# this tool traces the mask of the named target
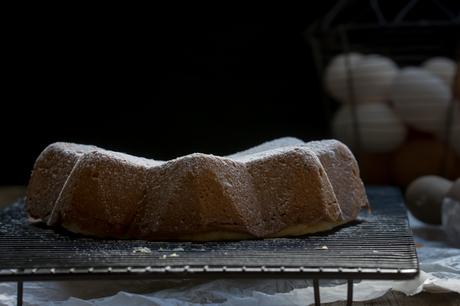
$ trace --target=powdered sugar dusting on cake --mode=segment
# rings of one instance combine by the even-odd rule
[[[128,163],[132,163],[139,166],[148,167],[155,167],[160,165],[164,163],[164,161],[162,161],[150,159],[135,156],[124,153],[111,151],[100,149],[96,150],[112,158],[118,159]]]
[[[342,143],[336,140],[323,140],[319,141],[311,141],[303,145],[313,150],[318,154],[333,154],[336,152],[335,151],[331,149],[339,145],[343,145]]]
[[[267,147],[267,149],[251,153],[243,154],[236,155],[236,154],[229,157],[230,158],[236,161],[246,163],[246,162],[250,162],[256,160],[260,160],[267,159],[273,156],[277,155],[281,155],[293,150],[297,148],[302,148],[302,146],[298,145],[285,145],[287,146],[277,147],[273,147],[271,148]]]
[[[291,137],[282,137],[284,138],[280,138],[270,141],[268,141],[257,146],[251,148],[228,156],[230,158],[238,157],[246,155],[253,154],[274,149],[285,147],[300,145],[304,144],[305,143],[301,140],[297,138]]]

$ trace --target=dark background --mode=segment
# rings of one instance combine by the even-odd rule
[[[26,184],[36,157],[49,144],[56,141],[64,141],[98,145],[102,147],[156,159],[169,159],[192,152],[203,152],[221,155],[229,154],[277,137],[294,136],[307,140],[328,137],[328,124],[322,103],[320,86],[309,44],[305,38],[305,30],[332,7],[337,1],[325,0],[308,3],[302,7],[291,7],[286,10],[276,7],[267,12],[260,10],[249,11],[245,8],[181,7],[180,13],[176,7],[151,9],[139,8],[131,12],[122,7],[113,12],[107,9],[79,13],[63,10],[59,13],[35,13],[33,9],[19,12],[7,26],[3,49],[9,54],[3,60],[8,63],[0,112],[1,149],[0,154],[0,184]],[[353,15],[357,11],[353,8],[348,11]]]
[[[0,127],[2,132],[0,167],[0,184],[26,184],[35,158],[50,142],[65,141],[90,144],[156,159],[168,159],[196,151],[218,154],[229,154],[273,138],[290,135],[308,139],[324,137],[326,123],[321,113],[320,94],[309,47],[303,35],[306,28],[335,2],[327,0],[319,6],[303,9],[293,8],[292,13],[281,16],[279,12],[262,19],[254,18],[223,17],[224,14],[193,13],[160,12],[161,18],[157,16],[122,19],[120,15],[66,20],[68,16],[50,20],[43,19],[25,24],[7,47],[11,50],[13,68],[5,86],[8,93],[3,98]]]

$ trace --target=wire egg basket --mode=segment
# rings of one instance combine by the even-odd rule
[[[330,123],[330,136],[343,141],[353,150],[360,164],[363,179],[367,183],[406,186],[414,179],[422,175],[439,175],[452,179],[460,177],[460,100],[454,96],[454,88],[460,87],[460,77],[455,80],[460,58],[460,7],[452,7],[452,3],[434,0],[395,2],[373,0],[367,1],[344,1],[338,1],[330,11],[306,31],[306,36],[312,50],[323,93],[324,118]]]

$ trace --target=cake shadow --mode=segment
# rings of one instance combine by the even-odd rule
[[[292,237],[289,238],[305,238],[313,236],[317,237],[320,236],[329,236],[335,234],[340,231],[344,229],[352,228],[353,227],[368,222],[368,221],[361,219],[358,219],[351,221],[341,225],[335,227],[329,230],[312,233],[300,236]]]
[[[61,238],[75,240],[87,239],[98,241],[140,241],[160,243],[162,242],[169,243],[167,242],[176,243],[195,243],[199,244],[212,243],[223,243],[227,242],[231,243],[249,241],[258,241],[284,239],[294,240],[299,239],[307,239],[311,237],[324,237],[334,235],[343,230],[357,226],[368,221],[361,219],[357,219],[335,227],[331,229],[303,235],[293,236],[275,237],[257,238],[257,237],[245,239],[234,239],[218,240],[198,241],[184,240],[172,239],[154,240],[132,239],[125,238],[119,239],[107,237],[98,237],[72,232],[60,226],[48,226],[45,222],[41,221],[28,222],[28,225],[34,228],[50,232]]]

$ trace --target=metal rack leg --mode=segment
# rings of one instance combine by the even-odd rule
[[[17,306],[22,306],[23,304],[23,281],[18,281],[17,284]]]
[[[353,280],[348,280],[347,285],[347,306],[351,306],[353,303]]]
[[[321,304],[320,297],[320,293],[319,280],[317,279],[315,279],[313,280],[314,292],[315,306],[320,306]]]

